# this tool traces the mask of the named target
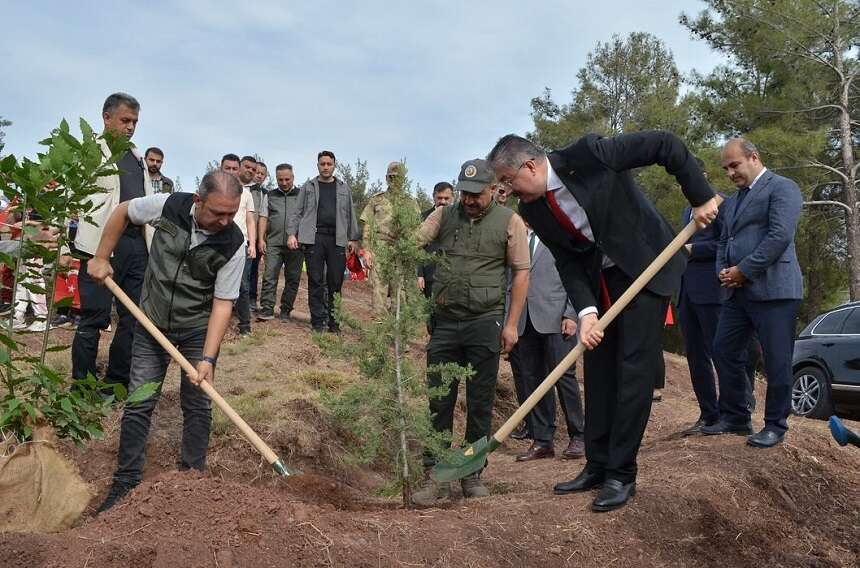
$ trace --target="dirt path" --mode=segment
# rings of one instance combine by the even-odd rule
[[[310,341],[307,324],[271,322],[257,327],[252,340],[232,340],[222,355],[217,386],[287,461],[307,472],[302,478],[277,481],[233,429],[216,416],[208,476],[174,471],[181,423],[175,379],[169,381],[158,410],[147,462],[146,480],[127,500],[99,518],[85,517],[76,528],[57,535],[0,535],[0,566],[92,567],[437,566],[858,566],[860,547],[860,451],[837,447],[823,422],[793,419],[786,444],[768,452],[745,446],[740,437],[680,438],[677,433],[698,416],[683,359],[667,353],[667,383],[662,402],[655,404],[641,453],[637,495],[628,507],[600,516],[589,511],[590,494],[558,497],[551,494],[553,484],[576,476],[583,462],[556,459],[520,464],[513,459],[527,444],[511,441],[494,454],[484,476],[494,493],[487,499],[467,503],[458,496],[443,509],[401,510],[397,501],[376,496],[385,479],[377,471],[346,465],[341,458],[348,433],[335,427],[315,407],[319,387],[336,388],[352,379],[350,364],[326,359]],[[100,491],[91,508],[104,496],[114,466],[118,418],[113,418],[107,440],[67,452],[85,478]],[[514,408],[509,372],[504,364],[499,389],[497,424]],[[352,283],[346,290],[348,308],[366,317],[368,291]],[[557,446],[564,444],[562,426]]]

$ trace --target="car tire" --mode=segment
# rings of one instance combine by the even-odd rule
[[[833,408],[830,385],[825,373],[817,367],[803,367],[794,373],[791,395],[792,412],[796,415],[816,419],[826,419],[833,414]]]

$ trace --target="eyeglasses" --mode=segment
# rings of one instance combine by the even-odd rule
[[[499,191],[506,193],[509,191],[513,191],[513,184],[520,171],[525,165],[529,160],[526,160],[519,166],[513,176],[512,176],[507,180],[500,180],[497,186]]]

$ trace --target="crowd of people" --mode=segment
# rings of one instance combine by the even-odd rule
[[[800,210],[798,185],[766,169],[755,146],[740,137],[724,145],[721,165],[739,191],[719,204],[699,161],[675,135],[654,130],[611,138],[589,135],[549,154],[525,138],[507,134],[486,156],[462,163],[456,185],[441,181],[433,188],[433,207],[420,213],[419,243],[446,262],[421,266],[414,282],[432,302],[427,364],[456,363],[474,370],[466,384],[466,444],[489,435],[500,357],[509,356],[518,399],[524,401],[579,340],[584,346],[584,400],[572,367],[529,415],[517,436],[533,441],[518,463],[555,457],[556,395],[564,413],[567,439],[561,458],[586,460],[578,477],[555,485],[556,495],[599,489],[591,508],[603,512],[623,506],[635,493],[638,450],[649,419],[655,387],[663,371],[661,339],[667,303],[680,287],[677,307],[701,418],[683,434],[739,434],[752,446],[769,449],[783,440],[790,408],[791,351],[802,280],[792,241]],[[195,193],[174,192],[172,181],[161,173],[165,153],[154,146],[141,156],[132,148],[118,161],[119,174],[100,178],[96,213],[78,223],[71,253],[79,259],[80,317],[72,347],[73,378],[97,375],[96,358],[101,333],[111,324],[112,297],[101,284],[110,275],[197,368],[197,377],[182,375],[180,394],[183,417],[181,468],[205,469],[212,404],[194,385],[214,377],[220,345],[234,316],[241,336],[251,332],[252,321],[291,320],[302,272],[306,270],[311,330],[318,333],[340,331],[333,312],[335,296],[341,291],[347,259],[363,246],[375,315],[389,308],[390,284],[374,272],[374,247],[389,240],[393,199],[402,195],[402,164],[392,161],[386,172],[387,187],[357,213],[348,184],[336,174],[336,154],[325,149],[317,154],[317,175],[297,188],[292,164],[275,166],[275,187],[267,191],[268,166],[251,155],[224,154],[217,169],[206,173]],[[673,230],[635,183],[630,169],[659,164],[675,177],[689,204],[681,221],[694,222],[702,229],[651,281],[604,332],[595,326],[598,320],[675,236]],[[163,380],[170,358],[120,303],[103,380],[135,387]],[[151,417],[158,395],[124,410],[117,469],[102,511],[112,506],[140,482]],[[753,435],[750,413],[747,359],[752,334],[760,343],[768,385],[763,428]],[[132,138],[141,107],[130,95],[115,92],[103,103],[104,130]],[[451,433],[458,392],[457,381],[428,401],[435,430]],[[451,496],[451,485],[428,478],[412,499],[427,507]],[[469,499],[490,494],[478,472],[461,480],[463,495]],[[430,387],[444,384],[437,371],[427,373]],[[511,194],[519,198],[517,213],[506,203]],[[424,465],[431,468],[439,457],[427,452]],[[279,301],[276,296],[281,273],[285,282]]]

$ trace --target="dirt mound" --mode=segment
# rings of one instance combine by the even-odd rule
[[[237,339],[232,353],[222,353],[220,388],[242,406],[242,414],[289,465],[306,471],[304,476],[280,480],[232,427],[216,429],[211,442],[208,475],[175,472],[182,422],[175,382],[167,384],[155,417],[148,452],[144,483],[112,510],[97,518],[86,516],[74,529],[55,535],[0,535],[0,566],[93,567],[205,566],[209,567],[326,566],[509,566],[664,567],[787,566],[850,567],[860,566],[860,450],[836,447],[823,422],[792,418],[785,444],[771,450],[750,449],[739,436],[681,438],[679,432],[699,416],[684,359],[666,355],[667,381],[662,402],[655,404],[640,454],[636,496],[628,506],[608,514],[594,515],[589,508],[593,492],[560,497],[552,494],[553,484],[575,477],[584,465],[581,460],[514,461],[529,443],[509,441],[494,453],[483,476],[493,495],[475,502],[464,502],[455,483],[453,499],[437,509],[403,510],[397,500],[375,496],[386,481],[380,471],[347,463],[345,450],[359,434],[335,425],[318,407],[317,384],[350,374],[350,369],[319,355],[302,322],[260,324],[253,343]],[[107,424],[107,440],[65,452],[99,493],[90,510],[104,497],[115,464],[119,416]],[[508,365],[502,363],[493,424],[499,426],[516,406]],[[369,295],[360,282],[345,287],[349,310],[367,311]],[[556,450],[565,446],[567,437],[559,410]],[[456,432],[463,432],[463,409],[458,407]],[[758,401],[764,401],[764,384],[757,387]],[[761,410],[753,417],[756,427],[762,423]],[[412,353],[418,361],[424,356],[417,348]]]

